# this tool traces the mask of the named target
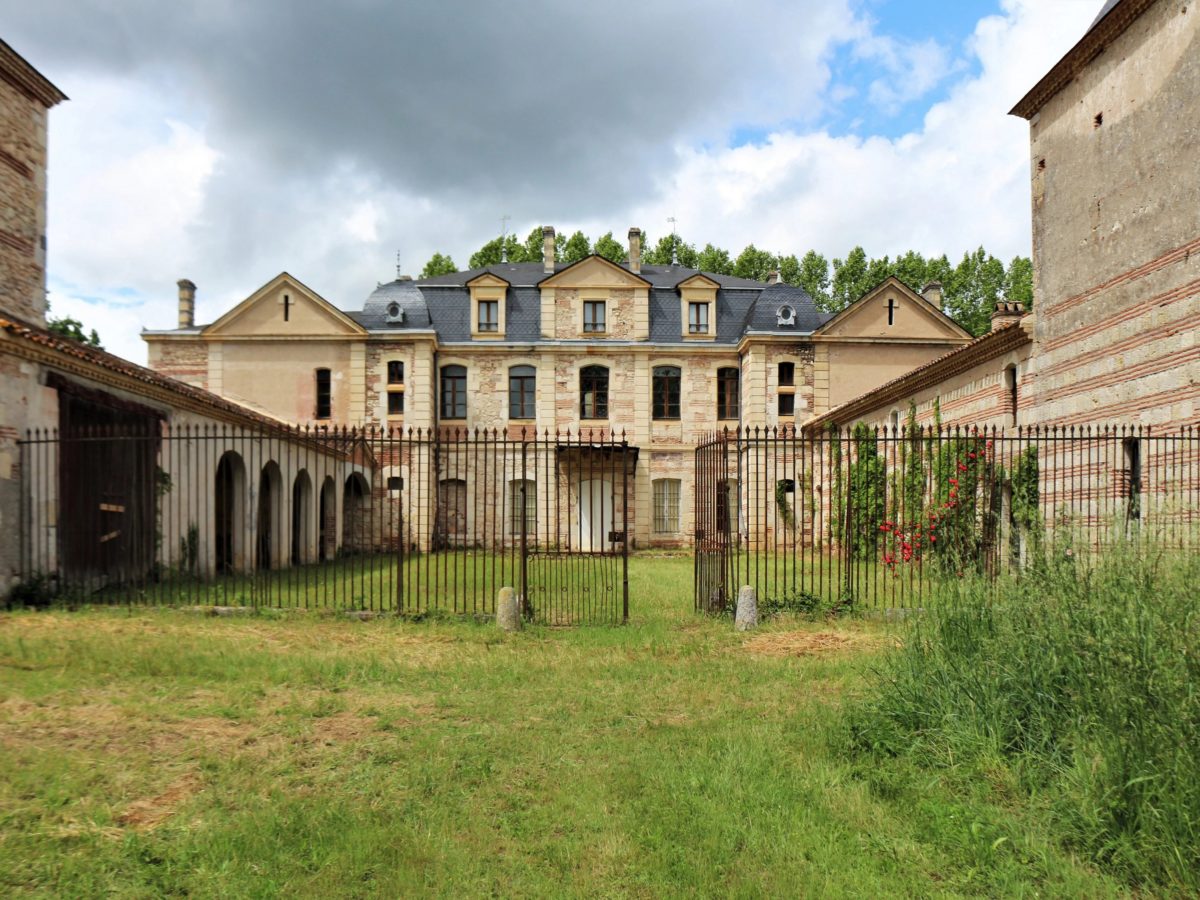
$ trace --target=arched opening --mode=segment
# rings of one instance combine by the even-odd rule
[[[319,498],[318,539],[318,554],[321,561],[332,560],[336,554],[336,490],[333,478],[327,475],[323,483]]]
[[[293,483],[292,494],[291,547],[290,559],[293,566],[311,562],[313,555],[314,522],[312,512],[312,483],[307,471],[302,469],[297,475]]]
[[[246,484],[245,467],[240,455],[233,451],[228,451],[222,455],[218,463],[215,479],[214,528],[216,572],[221,574],[239,571],[245,566],[245,508],[244,501]],[[195,559],[189,559],[185,561],[191,568],[195,567]],[[191,554],[191,540],[187,545]]]
[[[347,479],[344,486],[343,501],[342,546],[344,552],[358,552],[367,549],[367,539],[366,524],[369,516],[370,494],[370,485],[361,473],[354,472]]]
[[[261,570],[267,570],[279,566],[282,561],[281,555],[282,545],[281,536],[282,514],[282,477],[278,464],[270,460],[263,468],[260,476],[256,525],[257,546],[256,551],[256,567]]]

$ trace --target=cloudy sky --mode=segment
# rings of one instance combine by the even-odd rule
[[[378,281],[394,278],[396,255],[413,275],[436,249],[460,262],[501,229],[502,215],[522,238],[535,224],[622,237],[632,223],[659,238],[673,215],[685,240],[738,250],[748,242],[781,253],[815,249],[832,258],[860,243],[872,256],[912,250],[956,256],[979,245],[1004,258],[1030,253],[1027,124],[1006,112],[1081,35],[1102,4],[1101,0],[659,0],[604,4],[519,0],[498,4],[452,0],[343,0],[339,4],[265,0],[0,0],[5,39],[72,98],[50,113],[49,282],[52,313],[80,318],[115,352],[144,362],[140,329],[174,326],[176,279],[187,276],[199,285],[197,320],[208,321],[285,269],[343,308],[357,308]]]

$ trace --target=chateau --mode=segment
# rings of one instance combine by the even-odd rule
[[[284,272],[208,326],[193,325],[194,284],[180,281],[179,329],[144,333],[153,369],[289,423],[386,428],[498,431],[512,438],[555,431],[591,434],[604,441],[622,435],[640,452],[632,490],[637,526],[635,546],[674,545],[691,539],[693,450],[699,437],[723,427],[787,428],[965,344],[971,337],[942,312],[937,284],[920,296],[892,278],[837,315],[821,313],[804,290],[777,282],[763,283],[673,266],[641,265],[639,231],[630,229],[628,260],[620,266],[596,255],[569,265],[554,259],[554,228],[545,227],[543,263],[505,264],[423,280],[402,277],[376,288],[358,310],[341,310]]]

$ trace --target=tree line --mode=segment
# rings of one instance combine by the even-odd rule
[[[676,234],[666,235],[653,244],[643,231],[642,262],[649,265],[669,265],[676,259],[681,266],[765,282],[776,269],[785,283],[805,288],[822,311],[838,312],[892,275],[917,292],[933,280],[943,284],[943,309],[972,335],[981,335],[989,329],[991,314],[997,301],[1023,302],[1028,310],[1032,304],[1032,263],[1028,257],[1016,256],[1006,265],[981,247],[965,254],[956,265],[945,255],[927,257],[913,250],[897,256],[868,257],[861,245],[853,248],[844,257],[831,260],[811,249],[801,256],[768,251],[749,244],[735,257],[727,250],[708,243],[700,250]],[[542,228],[537,227],[522,241],[515,235],[494,238],[469,257],[469,270],[500,263],[503,250],[509,262],[540,262],[543,257]],[[579,230],[569,236],[558,234],[555,239],[555,258],[568,264],[594,253],[618,263],[627,261],[627,246],[613,237],[611,230],[592,242]],[[459,271],[450,256],[436,252],[420,274],[425,278]]]

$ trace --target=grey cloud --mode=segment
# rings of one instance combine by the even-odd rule
[[[333,5],[265,0],[241,3],[129,2],[88,1],[17,6],[6,12],[7,26],[44,70],[121,72],[178,86],[196,96],[209,117],[210,140],[226,155],[228,171],[235,172],[240,158],[261,160],[280,177],[319,178],[345,159],[407,190],[432,196],[511,195],[543,208],[548,204],[584,215],[604,212],[645,194],[673,159],[672,146],[678,140],[719,140],[731,125],[765,126],[803,118],[814,109],[827,76],[820,56],[832,35],[848,35],[852,18],[845,0],[796,2],[585,4],[523,0],[507,3],[350,2]]]

